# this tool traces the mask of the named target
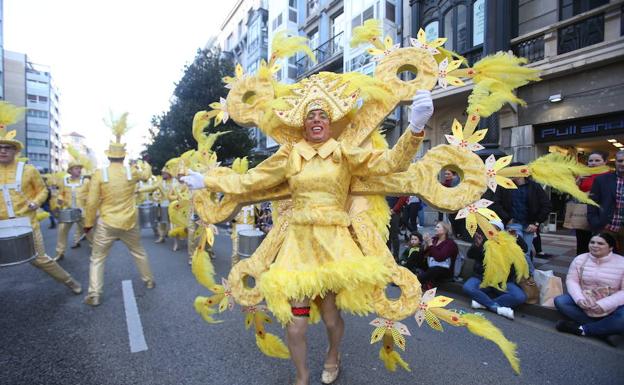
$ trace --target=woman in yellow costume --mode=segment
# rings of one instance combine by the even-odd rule
[[[181,179],[196,191],[193,202],[203,221],[214,224],[233,217],[238,209],[251,203],[272,200],[279,214],[271,231],[252,257],[235,265],[222,285],[215,284],[209,259],[196,255],[192,269],[199,282],[213,292],[213,296],[196,298],[195,308],[207,322],[215,322],[211,315],[232,307],[234,302],[243,306],[247,327],[255,325],[257,345],[265,355],[292,359],[297,369],[297,385],[309,383],[305,335],[308,322],[318,319],[319,309],[328,331],[329,346],[321,379],[324,384],[333,383],[340,371],[339,345],[345,327],[339,309],[359,314],[378,313],[370,343],[382,342],[379,356],[388,370],[409,369],[393,346],[405,350],[408,327],[399,321],[413,315],[419,327],[425,320],[433,329],[442,330],[440,319],[454,326],[465,326],[473,333],[497,343],[516,372],[520,371],[514,345],[483,316],[443,309],[452,299],[435,295],[435,289],[421,294],[419,281],[407,270],[397,265],[385,245],[384,233],[389,213],[383,195],[417,195],[429,205],[445,211],[459,211],[458,217],[465,217],[469,233],[473,234],[479,225],[488,239],[486,246],[484,285],[503,287],[512,264],[520,277],[529,273],[521,251],[509,234],[497,231],[488,221],[499,217],[486,207],[492,202],[479,199],[487,188],[515,188],[507,176],[532,174],[536,178],[545,168],[543,163],[504,170],[512,158],[490,159],[485,163],[475,154],[487,130],[475,130],[481,116],[489,116],[507,102],[522,103],[511,91],[537,78],[536,71],[519,66],[523,61],[505,53],[487,57],[470,68],[459,68],[464,60],[441,48],[445,38],[428,43],[422,30],[409,48],[399,48],[388,38],[382,40],[379,20],[370,20],[354,30],[352,44],[371,43],[369,51],[379,61],[373,78],[357,73],[319,73],[290,86],[275,82],[272,73],[280,68],[275,62],[301,50],[311,55],[302,38],[278,33],[272,45],[275,49],[268,64],[263,64],[256,76],[244,75],[239,65],[234,78],[226,78],[230,91],[227,98],[210,105],[213,110],[196,113],[194,121],[225,121],[230,116],[242,126],[258,126],[282,145],[276,154],[241,176],[224,167],[202,173],[191,172]],[[460,77],[470,77],[476,82],[469,100],[468,119],[464,127],[455,120],[448,144],[429,150],[421,161],[410,164],[423,136],[423,127],[433,112],[430,91],[438,82],[442,87],[464,85]],[[384,150],[385,141],[376,128],[397,105],[412,101],[408,128],[392,150]],[[440,170],[451,165],[461,171],[462,182],[451,191],[436,181]],[[288,351],[276,336],[265,332],[268,310],[287,328]],[[550,184],[563,188],[574,184],[573,173],[582,173],[564,159],[549,159],[559,162],[560,179]],[[401,288],[401,298],[389,301],[383,290],[391,282]],[[411,81],[401,81],[396,75],[409,68],[418,75]],[[208,198],[206,191],[225,193],[218,203]]]

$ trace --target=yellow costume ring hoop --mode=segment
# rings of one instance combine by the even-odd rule
[[[392,272],[391,281],[401,289],[401,295],[397,300],[388,299],[384,292],[385,288],[376,288],[373,294],[373,304],[375,312],[381,317],[395,321],[399,321],[413,314],[420,304],[422,293],[420,282],[408,269],[396,265]]]
[[[382,81],[401,101],[411,101],[418,89],[432,90],[437,82],[438,72],[438,64],[430,53],[422,49],[413,48],[405,48],[391,52],[381,60],[375,70],[375,78]],[[397,75],[404,71],[409,71],[416,74],[416,78],[409,81],[403,81]]]

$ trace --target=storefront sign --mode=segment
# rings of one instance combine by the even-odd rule
[[[541,143],[586,138],[591,138],[599,136],[612,136],[624,134],[624,113],[618,113],[604,116],[587,118],[564,122],[535,126],[535,143]]]

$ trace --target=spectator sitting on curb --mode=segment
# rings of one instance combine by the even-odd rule
[[[424,262],[424,248],[422,244],[423,238],[421,234],[417,232],[413,232],[410,236],[409,247],[404,250],[399,259],[398,264],[410,270],[413,274],[418,274],[419,270],[423,270],[426,266]]]
[[[525,302],[527,297],[523,290],[516,283],[516,277],[515,270],[512,268],[507,280],[507,291],[503,292],[492,287],[481,288],[480,286],[483,279],[484,269],[483,261],[485,256],[484,243],[484,235],[478,230],[474,236],[473,244],[467,252],[467,258],[475,260],[473,271],[473,276],[466,281],[463,286],[463,290],[472,300],[471,306],[475,309],[487,309],[513,321],[514,317],[513,308]],[[527,246],[523,239],[516,235],[516,241],[522,250],[526,252]],[[489,222],[500,230],[504,227],[501,221],[493,220]]]
[[[615,251],[624,255],[624,227],[623,223],[624,219],[624,150],[621,150],[616,153],[615,172],[605,174],[597,176],[592,184],[590,196],[599,206],[588,205],[587,212],[587,217],[591,230],[595,232],[600,232],[605,231],[613,236],[616,242]]]
[[[439,280],[452,278],[454,265],[458,252],[458,246],[452,238],[452,233],[450,224],[443,222],[438,222],[435,227],[435,235],[432,237],[429,233],[424,236],[425,255],[426,259],[427,267],[425,271],[417,275],[424,291],[436,286]]]
[[[608,344],[615,345],[610,336],[624,333],[624,257],[613,252],[616,240],[609,234],[604,232],[593,236],[589,244],[589,252],[577,256],[570,265],[566,280],[568,293],[555,298],[554,303],[559,312],[572,321],[558,321],[556,327],[558,331],[583,336],[593,336],[605,339]]]

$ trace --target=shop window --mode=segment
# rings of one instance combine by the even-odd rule
[[[574,16],[587,11],[609,3],[609,0],[559,0],[559,16],[560,20],[565,20],[570,18]]]
[[[467,17],[467,9],[466,5],[460,4],[449,10],[444,16],[444,35],[447,39],[445,46],[448,49],[460,52],[465,52],[469,47],[469,39]]]

